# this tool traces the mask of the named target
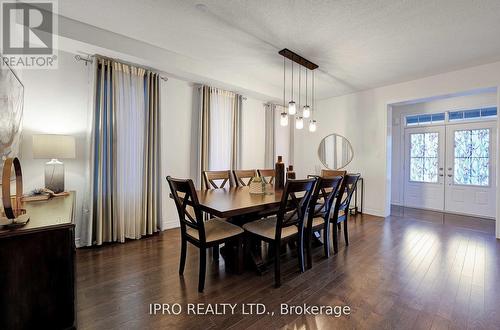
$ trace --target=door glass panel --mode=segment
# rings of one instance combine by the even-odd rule
[[[438,182],[438,159],[439,137],[437,132],[432,132],[430,133],[418,133],[410,134],[410,181],[436,183]]]
[[[490,133],[490,129],[475,129],[471,130],[458,130],[454,132],[454,184],[486,186],[489,186],[489,155]]]

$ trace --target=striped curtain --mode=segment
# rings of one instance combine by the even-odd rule
[[[90,217],[87,228],[88,245],[100,245],[104,242],[124,242],[126,238],[137,239],[158,230],[160,201],[160,175],[159,171],[160,153],[160,135],[159,124],[160,108],[159,77],[158,73],[106,58],[97,57],[94,73],[94,108],[92,126],[91,172],[90,205]]]

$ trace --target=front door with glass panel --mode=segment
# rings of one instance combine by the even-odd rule
[[[435,210],[444,210],[444,179],[445,145],[445,130],[444,126],[429,126],[431,127],[413,128],[409,128],[405,130],[405,189],[404,196],[405,206]]]
[[[495,217],[496,175],[496,122],[477,122],[475,123],[446,125],[446,133],[445,196],[445,211],[487,217]]]

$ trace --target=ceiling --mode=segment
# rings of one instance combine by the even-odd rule
[[[251,82],[255,84],[263,81],[276,87],[269,95],[275,97],[283,82],[283,58],[276,53],[283,48],[289,48],[319,65],[316,79],[317,97],[322,98],[336,96],[500,60],[500,43],[497,35],[500,30],[500,0],[350,0],[341,1],[255,0],[169,0],[65,0],[59,2],[59,11],[61,15],[171,51],[210,67],[237,73],[233,81],[223,82],[244,88]]]

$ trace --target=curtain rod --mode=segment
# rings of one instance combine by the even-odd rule
[[[95,57],[99,57],[105,59],[110,60],[124,64],[133,66],[145,69],[146,70],[159,74],[161,80],[168,81],[168,78],[161,75],[162,74],[155,69],[150,67],[149,67],[130,62],[125,61],[96,54],[97,55],[88,55],[87,59],[79,55],[75,55],[75,60],[84,62],[86,66],[88,63],[92,64],[93,62],[93,58]]]
[[[229,92],[240,95],[242,99],[243,100],[247,100],[247,97],[244,96],[236,92],[232,91],[227,91]],[[194,83],[197,84],[198,84],[197,89],[200,90],[203,86],[205,84]],[[214,88],[222,89],[224,90],[226,89],[215,87]],[[211,87],[213,86],[208,86]]]

